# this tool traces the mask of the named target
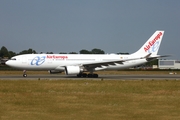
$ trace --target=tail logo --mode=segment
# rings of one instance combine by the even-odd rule
[[[160,33],[152,40],[148,42],[148,43],[144,48],[145,52],[147,52],[148,50],[149,54],[151,52],[156,52],[158,50],[160,41],[158,41],[162,35],[162,32],[158,32]],[[151,48],[151,49],[150,50],[150,48]]]
[[[148,53],[153,53],[157,51],[159,47],[160,43],[158,40],[148,51]]]

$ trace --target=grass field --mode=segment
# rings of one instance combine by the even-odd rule
[[[17,80],[0,80],[0,119],[3,120],[117,120],[121,119],[126,120],[132,119],[137,120],[180,120],[180,81],[176,80],[149,80],[145,81],[141,80],[132,81],[130,80],[126,81],[120,80],[107,80],[103,81],[93,80],[81,80],[74,81],[76,80]]]

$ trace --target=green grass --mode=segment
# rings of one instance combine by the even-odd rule
[[[176,80],[164,80],[130,81],[111,80],[107,81],[85,80],[67,80],[36,80],[0,80],[0,119],[3,120],[58,120],[117,120],[121,119],[130,120],[128,119],[142,120],[146,119],[147,120],[180,120],[180,81]]]

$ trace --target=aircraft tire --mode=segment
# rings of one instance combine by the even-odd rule
[[[88,74],[88,76],[87,74],[88,78],[98,78],[98,74]]]
[[[27,74],[23,74],[23,77],[27,77]]]
[[[98,78],[98,74],[93,74],[93,78]]]
[[[83,72],[82,77],[87,77],[87,75],[88,74],[84,73]]]
[[[77,74],[77,77],[81,77],[83,75],[81,74]]]
[[[87,76],[88,78],[92,78],[94,76],[92,74],[88,74]]]

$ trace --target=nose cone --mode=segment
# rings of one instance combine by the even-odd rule
[[[16,62],[12,60],[9,60],[5,62],[6,65],[11,67],[16,68],[18,64],[17,62],[16,64]]]
[[[10,60],[9,60],[5,62],[6,65],[11,66],[11,64]]]
[[[9,60],[5,62],[5,64],[11,67],[16,67],[16,64],[18,63],[13,62],[15,61]]]

